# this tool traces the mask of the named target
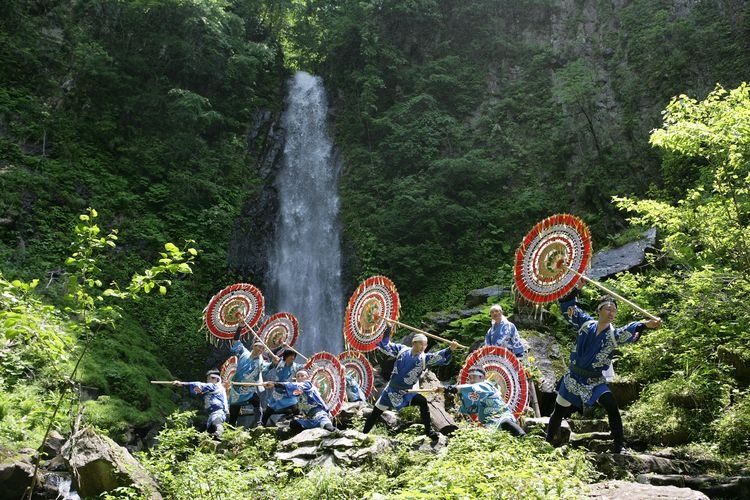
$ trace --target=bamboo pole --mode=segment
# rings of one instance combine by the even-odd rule
[[[574,273],[575,274],[585,281],[592,284],[609,294],[620,300],[639,312],[654,320],[660,320],[660,318],[643,309],[636,304],[604,286],[571,268],[565,264],[561,264],[563,268]]]
[[[383,317],[385,318],[382,319],[389,323],[394,324],[424,335],[428,337],[448,343],[455,342],[448,339],[427,332],[405,324],[398,321]],[[464,349],[468,349],[468,347],[463,345],[456,342],[460,348]]]
[[[285,343],[280,344],[287,349],[288,349],[292,351],[301,357],[306,361],[310,360],[309,359],[309,358],[305,356],[301,353],[295,349],[291,346]]]
[[[263,382],[237,382],[231,381],[232,386],[233,385],[249,387],[260,387],[265,385],[265,383]]]
[[[149,382],[152,384],[171,385],[175,382],[181,382],[179,381],[165,381],[153,380]]]

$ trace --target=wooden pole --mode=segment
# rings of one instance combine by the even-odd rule
[[[386,322],[400,326],[413,331],[417,333],[420,333],[428,337],[448,343],[454,342],[450,340],[427,332],[410,326],[405,324],[398,321],[387,318],[383,318]],[[457,343],[459,348],[468,349],[468,347]]]
[[[149,382],[152,384],[171,385],[175,382],[181,382],[179,381],[155,381],[153,380]]]
[[[260,382],[237,382],[231,381],[232,386],[233,385],[251,387],[257,387],[264,386],[264,383]]]
[[[291,346],[285,343],[282,343],[282,347],[283,346],[287,349],[288,349],[292,351],[301,357],[306,361],[308,361],[309,358],[308,358],[295,349]]]
[[[590,283],[618,299],[627,304],[637,311],[654,320],[659,320],[660,318],[646,311],[640,307],[636,304],[632,302],[613,291],[564,264],[562,264],[562,267],[567,270],[572,272],[588,283]]]

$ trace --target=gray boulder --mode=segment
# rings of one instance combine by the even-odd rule
[[[652,228],[643,233],[640,239],[626,244],[617,248],[601,251],[594,254],[591,261],[591,267],[587,274],[590,278],[596,280],[601,280],[621,272],[638,268],[644,264],[646,253],[654,250],[656,242],[656,229]]]
[[[699,500],[708,499],[708,497],[702,493],[686,488],[680,488],[672,486],[655,486],[648,484],[642,484],[618,480],[592,484],[580,498],[585,498],[603,500],[657,500],[661,499],[668,500]]]
[[[82,497],[95,496],[122,486],[131,486],[150,498],[155,499],[162,498],[152,477],[128,451],[107,437],[99,435],[90,427],[85,427],[74,434],[62,447],[61,454],[67,463],[68,469],[72,471],[77,490]]]

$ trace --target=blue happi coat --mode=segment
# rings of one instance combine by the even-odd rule
[[[578,329],[576,343],[570,357],[570,365],[561,380],[558,389],[559,395],[576,407],[591,406],[595,404],[602,394],[610,391],[602,372],[610,366],[615,350],[621,345],[635,342],[640,338],[640,334],[647,326],[642,322],[632,322],[623,327],[615,328],[610,324],[601,332],[597,334],[598,323],[596,319],[586,313],[578,307],[575,297],[574,298],[559,300],[560,308],[567,320]],[[574,312],[571,317],[567,317],[567,311],[570,306],[574,306]]]
[[[299,407],[305,418],[299,418],[295,419],[304,429],[308,429],[318,427],[323,427],[327,424],[332,424],[332,418],[329,412],[328,408],[318,390],[317,390],[309,380],[302,382],[276,382],[273,388],[283,390],[287,396],[299,397]]]
[[[208,418],[207,427],[216,426],[225,422],[229,412],[227,397],[225,387],[220,383],[213,383],[191,382],[186,385],[190,393],[196,395],[202,395],[204,400],[204,407],[208,414]]]
[[[429,367],[449,364],[453,352],[448,347],[435,353],[423,353],[413,356],[411,347],[389,341],[391,330],[387,329],[376,348],[391,357],[395,357],[394,367],[389,381],[376,402],[376,406],[383,410],[389,408],[400,409],[408,406],[416,395],[415,393],[407,393],[418,381],[421,374]]]
[[[347,399],[349,402],[366,401],[366,397],[364,392],[352,375],[347,373],[345,377],[345,384]]]
[[[485,346],[496,346],[503,347],[510,350],[516,357],[520,358],[524,356],[525,350],[517,330],[516,326],[504,316],[501,321],[493,324],[488,330],[485,337]]]
[[[262,355],[253,358],[251,352],[238,340],[233,343],[230,350],[232,355],[238,356],[237,369],[232,381],[239,382],[262,382],[262,376],[264,376],[272,369],[272,363],[264,359]],[[264,390],[259,387],[238,386],[232,385],[229,396],[229,405],[241,405],[245,403],[253,396],[258,393]]]
[[[274,410],[278,410],[290,407],[298,404],[298,397],[295,395],[289,395],[287,391],[283,388],[279,388],[275,386],[268,398],[267,405]],[[275,369],[276,379],[277,382],[285,382],[292,380],[297,371],[303,366],[295,362],[290,365],[286,365],[283,359],[277,365]]]
[[[460,413],[469,414],[475,414],[484,426],[500,428],[501,424],[507,421],[516,422],[515,417],[496,386],[486,381],[478,383],[464,386],[458,388],[462,403],[458,410]]]

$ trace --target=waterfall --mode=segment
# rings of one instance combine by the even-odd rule
[[[270,292],[269,300],[275,312],[290,312],[298,318],[301,334],[295,348],[306,356],[325,350],[335,355],[343,349],[342,331],[344,308],[341,269],[340,229],[338,220],[339,200],[337,189],[340,167],[333,154],[332,142],[327,131],[327,100],[321,78],[299,71],[290,79],[286,108],[281,120],[286,136],[282,164],[275,181],[279,199],[279,218],[277,222],[275,241],[269,258]]]

